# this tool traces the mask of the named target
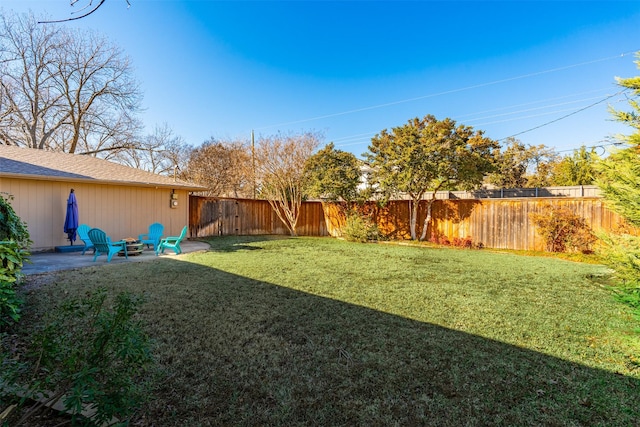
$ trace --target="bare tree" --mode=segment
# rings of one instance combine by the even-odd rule
[[[207,195],[215,197],[249,197],[252,191],[251,156],[247,143],[242,141],[219,141],[213,138],[203,143],[200,147],[193,149],[190,155],[187,167],[183,177],[208,188]]]
[[[120,157],[120,153],[124,153],[138,149],[140,145],[142,125],[137,117],[124,113],[116,115],[105,112],[105,115],[98,115],[93,116],[91,121],[88,120],[83,123],[79,130],[79,136],[75,150],[76,152],[119,161]],[[51,145],[60,151],[69,152],[69,146],[73,140],[72,136],[63,139],[64,143],[59,146],[57,140]]]
[[[33,15],[13,16],[4,14],[0,23],[0,104],[3,108],[0,114],[0,143],[76,153],[95,154],[131,148],[137,124],[135,117],[140,105],[141,95],[129,61],[118,48],[112,45],[104,38],[92,33],[45,25],[38,25]]]
[[[7,145],[15,145],[41,149],[47,148],[47,143],[51,136],[63,126],[68,117],[68,111],[64,111],[64,95],[58,90],[57,71],[56,64],[60,47],[60,35],[61,29],[38,25],[33,16],[19,18],[6,14],[2,14],[0,25],[0,91],[2,110],[0,114],[0,140]]]
[[[138,83],[134,80],[130,61],[119,48],[108,43],[106,39],[93,33],[76,31],[63,33],[64,38],[57,63],[60,89],[64,96],[69,113],[68,122],[73,130],[68,152],[75,153],[80,139],[80,127],[90,128],[96,135],[109,134],[118,124],[131,123],[130,117],[137,112],[140,104],[141,96]],[[95,147],[101,149],[108,148],[112,150],[131,148],[129,142],[121,141],[116,138],[108,138],[111,143],[108,147]]]
[[[186,169],[187,160],[191,151],[182,138],[174,134],[172,129],[165,123],[162,125],[157,125],[152,133],[146,136],[131,148],[118,152],[113,158],[119,162],[135,168],[146,170],[153,173],[170,175],[177,174],[177,171]]]
[[[169,139],[165,144],[162,154],[165,160],[165,165],[171,165],[171,170],[165,168],[161,172],[167,174],[172,173],[182,179],[185,179],[185,174],[184,172],[187,168],[188,162],[192,149],[184,140],[182,137],[177,136]]]
[[[297,135],[284,135],[280,134],[271,137],[261,138],[258,142],[255,151],[256,176],[260,197],[267,199],[279,218],[285,225],[292,236],[297,235],[296,228],[302,202],[305,179],[304,168],[306,163],[320,143],[320,135],[313,133],[305,133]]]
[[[93,0],[87,0],[85,5],[79,8],[77,12],[80,12],[80,15],[69,18],[58,20],[51,20],[41,21],[38,23],[57,23],[71,21],[81,19],[90,15],[96,11],[104,4],[106,0],[97,0],[95,4]],[[73,7],[81,0],[70,0],[70,6]],[[130,0],[125,0],[129,8],[130,6]]]

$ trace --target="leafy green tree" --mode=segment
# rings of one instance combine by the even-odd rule
[[[636,226],[640,226],[640,153],[637,147],[629,147],[629,148],[613,151],[611,155],[601,162],[599,168],[601,175],[597,182],[609,207],[614,211],[621,215],[632,224]]]
[[[410,233],[413,240],[417,239],[416,225],[420,201],[430,194],[427,200],[427,211],[420,239],[425,240],[428,225],[431,219],[431,209],[437,191],[447,189],[471,189],[480,185],[485,175],[494,170],[494,156],[499,148],[497,142],[483,136],[483,131],[474,131],[472,127],[457,124],[450,117],[440,121],[430,114],[421,119],[417,118],[408,121],[405,125],[385,130],[373,137],[366,156],[372,167],[371,180],[384,195],[408,195],[412,202],[410,214]]]
[[[629,103],[633,110],[628,112],[611,110],[615,119],[634,128],[635,132],[628,136],[622,138],[628,147],[613,151],[610,156],[600,162],[598,167],[600,174],[596,183],[601,189],[609,208],[621,214],[631,225],[640,226],[640,105],[637,99],[630,99]],[[616,290],[617,296],[620,300],[632,306],[636,315],[640,318],[640,238],[629,234],[617,235],[611,234],[602,236],[607,248],[601,252],[604,262],[614,270],[619,285]],[[617,78],[617,82],[621,86],[631,90],[636,98],[640,97],[640,76],[625,79]],[[635,63],[640,69],[640,59]],[[636,55],[640,58],[640,52]]]
[[[640,100],[631,98],[628,102],[632,109],[632,111],[618,111],[611,109],[612,114],[617,121],[624,123],[635,129],[635,132],[625,138],[626,142],[637,150],[640,149]],[[640,98],[640,76],[628,78],[616,78],[617,84],[622,87],[629,89],[636,98]],[[640,51],[636,55],[639,59],[635,63],[640,70]]]
[[[553,185],[565,186],[590,185],[594,183],[597,173],[596,168],[596,164],[600,159],[593,149],[587,152],[586,146],[583,146],[578,149],[574,150],[573,154],[562,158],[559,162],[554,165],[552,176],[552,181]]]
[[[610,208],[620,214],[635,226],[640,226],[640,105],[637,99],[628,100],[633,111],[618,111],[612,110],[615,119],[630,126],[635,129],[634,133],[626,137],[622,137],[627,146],[626,148],[613,151],[609,157],[599,163],[599,171],[601,175],[597,182]],[[629,78],[617,78],[618,84],[631,90],[635,97],[640,97],[640,76]],[[640,59],[636,63],[640,69]],[[640,58],[640,52],[637,56]]]
[[[530,160],[530,156],[524,144],[520,141],[511,137],[507,139],[505,149],[496,156],[496,170],[486,178],[489,183],[501,188],[521,188],[526,186],[527,181],[526,174]]]
[[[538,188],[553,185],[553,171],[560,158],[553,148],[546,147],[544,144],[534,146],[529,146],[527,150],[528,151],[529,161],[528,172],[526,176],[527,180],[526,187],[533,188]]]
[[[316,197],[330,201],[339,201],[352,202],[356,200],[358,196],[358,188],[361,178],[361,162],[351,153],[335,149],[334,144],[330,143],[308,159],[305,165],[306,186],[307,194],[312,197]]]
[[[523,144],[522,142],[510,136],[507,140],[503,151],[497,154],[495,162],[496,166],[495,171],[488,175],[486,179],[487,182],[501,188],[514,188],[537,187],[547,186],[552,184],[553,172],[558,160],[558,157],[554,150],[543,145],[532,146]]]

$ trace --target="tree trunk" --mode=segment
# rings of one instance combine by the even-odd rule
[[[297,210],[295,216],[291,213],[291,209],[287,206],[286,202],[275,200],[268,199],[268,203],[270,204],[272,208],[275,212],[277,216],[281,221],[287,228],[292,238],[297,236],[296,228],[297,218],[297,212],[299,212],[299,207]]]
[[[413,240],[417,240],[416,226],[419,203],[419,199],[415,200],[410,200],[410,231],[411,239]]]
[[[427,210],[425,219],[423,225],[422,233],[420,239],[420,241],[424,241],[426,237],[429,222],[431,221],[432,213],[432,205],[435,200],[435,197],[427,201]]]

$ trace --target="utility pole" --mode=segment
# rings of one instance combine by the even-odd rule
[[[253,199],[256,199],[256,179],[255,158],[255,147],[254,130],[252,130],[251,133],[252,155],[252,165],[253,187]]]

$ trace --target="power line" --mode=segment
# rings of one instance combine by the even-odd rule
[[[478,112],[470,113],[457,117],[458,120],[463,119],[469,117],[469,120],[479,120],[472,117],[477,115],[507,110],[514,108],[516,108],[543,103],[548,101],[552,101],[570,98],[576,96],[611,90],[611,86],[607,86],[609,87],[603,88],[590,90],[577,93],[569,94],[561,96],[553,97],[540,100],[517,104],[505,107],[495,108]]]
[[[506,140],[508,138],[513,137],[524,134],[551,124],[559,121],[579,113],[594,106],[606,101],[627,91],[626,87],[625,89],[614,94],[606,97],[596,102],[574,111],[573,112],[550,121],[534,127],[528,129],[524,131],[519,132],[506,137],[499,139],[498,142]]]
[[[601,98],[602,97],[598,96],[594,97],[585,98],[559,103],[541,106],[532,108],[524,109],[486,116],[480,117],[465,121],[465,123],[472,123],[477,121],[496,118],[518,114],[525,113],[542,110],[546,109],[574,104]]]
[[[560,71],[615,59],[621,58],[635,53],[637,51],[630,51],[614,56],[597,59],[593,60],[550,69],[507,78],[449,90],[401,100],[365,107],[299,120],[258,127],[256,130],[260,130],[265,129],[282,126],[286,126],[340,116],[392,106],[424,99],[436,97],[494,85]]]
[[[500,111],[508,110],[514,108],[538,104],[549,101],[564,99],[579,95],[583,95],[610,89],[609,87],[556,97],[548,98],[530,102],[512,105],[510,106],[470,113],[455,118],[456,121],[461,122],[466,117],[472,117],[477,115]],[[465,123],[496,117],[514,114],[563,105],[595,99],[599,99],[599,97],[590,97],[578,100],[570,101],[563,103],[548,105],[530,109],[508,112],[502,114],[490,116],[478,117],[465,121]],[[345,144],[345,142],[358,141],[362,141],[364,136],[368,137],[376,134],[380,130],[376,130],[332,139],[332,141],[338,145],[345,146],[354,144]],[[516,120],[539,116],[518,117],[510,120]],[[549,113],[552,114],[569,110],[557,110]]]
[[[489,122],[483,122],[475,125],[476,127],[500,123],[503,123],[512,121],[521,120],[549,115],[569,111],[575,111],[572,107],[563,109],[545,112],[536,114],[532,114],[525,116],[520,116],[506,119],[502,120],[497,120]],[[584,108],[589,108],[594,105],[590,105]],[[623,100],[618,100],[615,102],[620,102]]]
[[[522,120],[537,117],[569,111],[573,113],[562,117],[566,118],[583,110],[594,106],[621,93],[609,95],[603,99],[592,97],[571,101],[527,109],[510,112],[489,116],[474,118],[471,122],[532,111],[595,99],[599,99],[599,101],[584,107],[578,110],[570,109],[562,109],[524,116],[520,116],[506,119],[488,122],[484,122],[474,125],[475,127],[518,120]],[[370,132],[362,133],[343,137],[331,140],[338,146],[343,147],[356,145],[369,142],[369,138],[362,138],[366,136],[372,137],[379,131],[372,131]],[[564,99],[577,95],[596,92],[600,90],[596,90],[558,97],[550,98],[491,110],[486,110],[482,112],[468,114],[465,116],[470,116],[495,111],[499,111],[520,106],[531,105],[551,100]],[[563,119],[560,118],[548,123]],[[460,121],[458,117],[455,121]]]
[[[607,146],[617,145],[620,143],[610,142],[606,139],[602,139],[602,140],[595,141],[590,143],[588,143],[592,145],[588,145],[585,143],[582,144],[581,147],[583,146],[588,149],[603,148]],[[553,150],[557,153],[570,152],[572,152],[580,148],[579,146],[578,148],[574,148],[561,150]],[[607,143],[605,144],[598,144],[600,143]]]
[[[348,141],[353,139],[357,137],[367,136],[373,134],[375,134],[375,132],[364,132],[366,133],[362,133],[344,137],[338,138],[333,140],[333,142],[344,141]]]
[[[576,110],[574,110],[570,113],[545,123],[497,140],[499,142],[503,141],[511,137],[514,137],[543,127],[567,118],[593,107],[621,94],[628,92],[629,89],[625,88],[625,89],[601,99],[598,101]],[[371,133],[358,134],[351,137],[339,138],[344,142],[335,144],[342,147],[346,146],[357,145],[369,142],[365,139],[361,138],[355,138],[364,135],[371,135],[376,133],[375,132]],[[496,122],[484,123],[482,125],[505,122],[513,120],[517,120],[551,114],[567,110],[552,111],[551,112],[504,120]],[[603,145],[596,145],[586,148],[592,148],[603,147],[613,145],[619,145],[619,143],[616,142]],[[567,150],[556,151],[559,152],[573,151],[575,149],[569,149]],[[606,140],[596,141],[599,142],[606,142]]]

